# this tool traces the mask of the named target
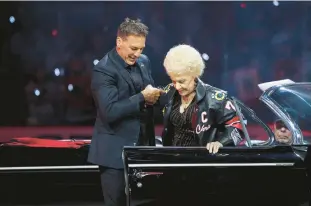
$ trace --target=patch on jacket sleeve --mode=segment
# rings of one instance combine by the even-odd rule
[[[220,101],[224,100],[226,98],[227,94],[226,92],[220,90],[216,90],[212,95],[212,98],[217,100]]]
[[[235,145],[239,145],[242,140],[243,140],[239,131],[237,130],[239,129],[234,128],[231,132],[230,137],[233,141]]]

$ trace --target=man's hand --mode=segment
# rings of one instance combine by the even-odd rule
[[[162,93],[165,93],[165,91],[161,89],[155,88],[150,85],[148,85],[141,93],[143,94],[145,101],[147,105],[153,105],[158,99]]]
[[[213,153],[213,154],[217,153],[220,147],[224,147],[223,146],[220,142],[216,141],[217,142],[212,142],[207,144],[206,147],[208,151],[209,149],[209,153]]]

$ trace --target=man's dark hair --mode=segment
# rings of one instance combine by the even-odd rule
[[[120,25],[118,29],[117,36],[123,38],[129,36],[129,35],[142,36],[146,37],[148,35],[149,29],[146,25],[142,23],[140,19],[133,20],[129,18],[126,18]]]

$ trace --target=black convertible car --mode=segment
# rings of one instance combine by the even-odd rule
[[[229,205],[233,204],[244,205],[307,205],[310,198],[311,152],[309,134],[311,119],[311,83],[295,83],[289,80],[276,81],[258,85],[264,91],[259,100],[271,117],[281,119],[292,133],[293,143],[289,145],[279,144],[275,141],[275,135],[272,127],[266,124],[256,115],[254,111],[233,97],[236,108],[240,108],[238,114],[243,123],[243,129],[246,139],[245,143],[236,147],[223,147],[216,155],[209,154],[205,148],[197,147],[182,148],[176,147],[161,147],[161,138],[157,136],[157,147],[124,147],[123,156],[125,168],[127,205],[133,205],[131,200],[136,199],[150,200],[149,204],[158,205]],[[64,140],[40,138],[19,138],[2,144],[0,150],[0,168],[1,200],[7,200],[31,198],[39,199],[49,194],[58,199],[68,197],[77,199],[91,196],[101,198],[98,171],[98,166],[87,164],[87,158],[89,139],[74,139]]]

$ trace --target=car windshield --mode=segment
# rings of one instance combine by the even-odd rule
[[[269,96],[283,108],[298,125],[303,133],[304,139],[307,143],[311,143],[311,105],[311,83],[300,83],[302,84],[297,84],[284,86],[279,88],[269,95]]]
[[[244,118],[245,127],[247,130],[248,134],[253,146],[262,146],[268,144],[271,142],[274,135],[270,127],[261,120],[257,115],[254,110],[250,108],[240,101],[238,99],[234,98],[237,104],[240,109],[243,120]]]

